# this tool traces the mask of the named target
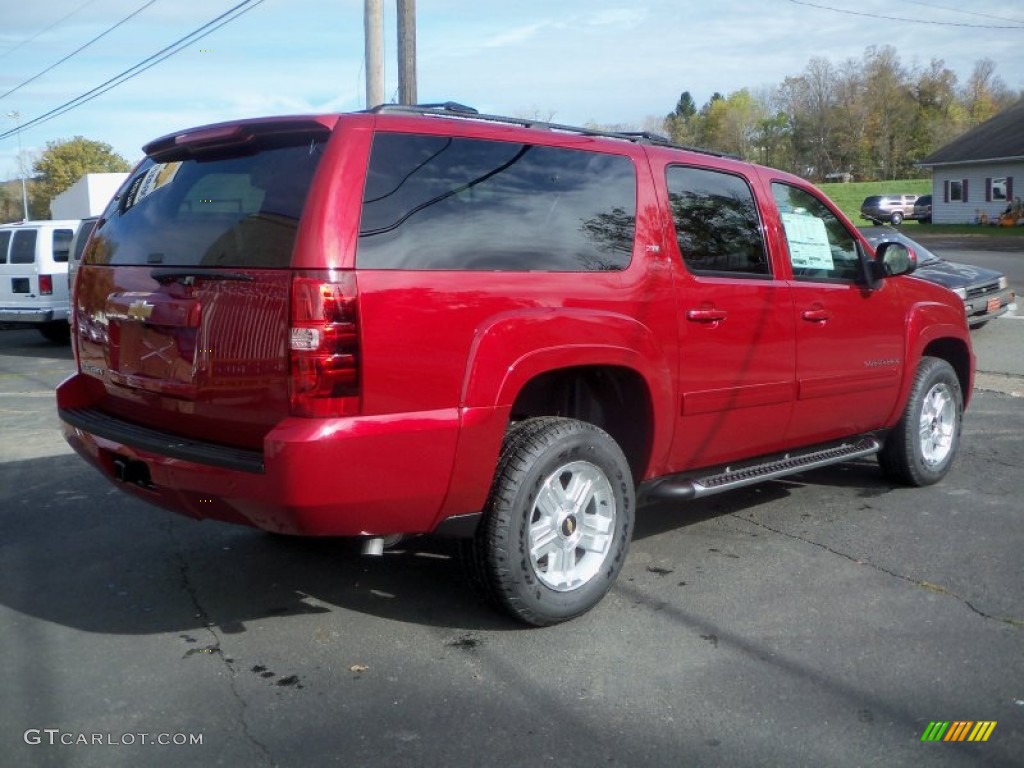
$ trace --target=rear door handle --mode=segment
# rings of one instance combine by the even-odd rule
[[[814,308],[816,309],[804,310],[802,314],[803,319],[812,322],[826,322],[832,318],[832,313],[826,309],[822,308]]]
[[[713,308],[702,308],[700,309],[691,309],[686,312],[687,319],[691,321],[705,323],[715,323],[724,320],[727,316],[727,311]]]

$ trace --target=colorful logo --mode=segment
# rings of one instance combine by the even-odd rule
[[[952,742],[983,742],[988,740],[997,724],[997,721],[931,721],[921,737],[921,742],[935,742],[939,741]]]

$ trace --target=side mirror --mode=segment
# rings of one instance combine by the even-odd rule
[[[890,242],[879,243],[875,253],[873,276],[886,277],[911,274],[917,266],[917,256],[913,249],[900,242]]]

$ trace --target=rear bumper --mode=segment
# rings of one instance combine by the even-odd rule
[[[429,532],[436,526],[452,474],[459,424],[458,408],[409,414],[330,419],[285,418],[266,435],[262,451],[250,451],[181,438],[109,417],[89,403],[81,373],[64,381],[57,389],[58,410],[65,438],[74,449],[122,489],[158,506],[187,516],[250,525],[274,532],[315,536],[383,536],[392,534]]]
[[[27,308],[20,308],[0,307],[0,323],[40,324],[60,320],[66,320],[68,315],[66,310]]]

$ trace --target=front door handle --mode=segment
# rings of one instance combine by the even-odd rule
[[[803,319],[812,322],[826,322],[832,318],[832,314],[829,310],[822,308],[814,308],[816,309],[804,310],[802,314]]]
[[[686,312],[687,319],[691,321],[705,323],[716,323],[724,320],[727,316],[727,311],[713,308],[702,308],[700,309],[691,309]]]

